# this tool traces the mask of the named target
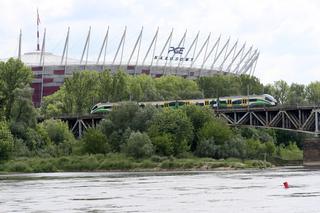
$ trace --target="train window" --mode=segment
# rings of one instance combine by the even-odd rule
[[[172,106],[176,106],[176,102],[171,102],[167,105]]]
[[[91,109],[93,110],[97,109],[98,106],[96,105]]]
[[[207,99],[205,102],[205,105],[209,105],[209,101]]]
[[[219,101],[220,104],[226,104],[226,101]]]
[[[234,104],[241,104],[241,100],[235,100],[231,103]]]
[[[247,104],[248,99],[242,99],[242,104]]]
[[[196,103],[196,105],[200,106],[204,106],[204,103],[198,103],[200,102]]]
[[[228,105],[231,105],[232,104],[232,100],[230,99],[228,99],[227,102]]]
[[[214,100],[213,99],[210,103],[210,105],[211,105],[218,103]]]
[[[170,105],[168,103],[164,103],[164,107],[168,107]]]
[[[256,99],[249,99],[250,102],[256,102],[258,100]]]
[[[270,102],[273,102],[273,100],[268,97],[265,97],[265,101],[266,100]]]

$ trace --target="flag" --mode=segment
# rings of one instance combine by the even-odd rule
[[[40,23],[40,19],[38,9],[37,10],[37,25],[41,24]]]

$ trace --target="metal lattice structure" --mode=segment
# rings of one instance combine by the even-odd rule
[[[320,133],[320,106],[277,106],[279,107],[253,108],[236,108],[214,109],[212,112],[218,117],[226,121],[230,126],[246,126],[287,130],[312,134],[319,135]],[[96,126],[106,115],[100,114],[88,114],[90,115],[76,116],[62,116],[57,118],[62,120],[68,123],[70,128],[77,137],[80,137],[87,128]]]
[[[262,108],[252,108],[230,109],[219,109],[214,112],[220,117],[227,121],[229,125],[238,126],[246,126],[261,127],[279,129],[284,129],[291,130],[308,133],[319,134],[320,126],[320,108],[312,106],[298,106],[290,107],[280,106],[282,107]]]

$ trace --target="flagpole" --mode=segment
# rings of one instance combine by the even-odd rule
[[[37,7],[37,51],[40,51],[39,36],[39,27],[40,21],[38,9]]]

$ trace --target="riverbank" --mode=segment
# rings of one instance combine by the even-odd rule
[[[96,155],[68,156],[53,158],[42,158],[38,157],[28,158],[18,158],[0,163],[0,172],[23,172],[27,173],[34,172],[63,172],[98,171],[154,171],[177,170],[213,170],[218,168],[231,169],[262,168],[266,168],[274,166],[271,163],[259,160],[242,160],[233,158],[217,160],[209,158],[199,158],[195,157],[187,158],[178,158],[154,156],[150,158],[138,160],[121,154],[112,154],[104,155],[98,154]]]

